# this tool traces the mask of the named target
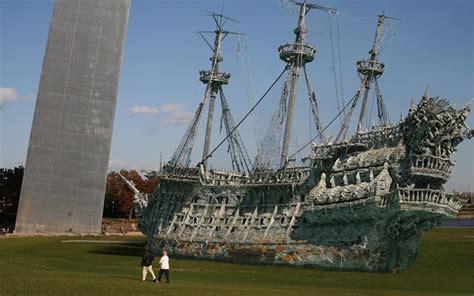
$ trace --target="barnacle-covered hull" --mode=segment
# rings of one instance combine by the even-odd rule
[[[173,256],[242,262],[312,266],[325,269],[394,272],[404,271],[414,263],[419,249],[421,233],[456,215],[461,206],[457,199],[444,192],[443,185],[448,179],[452,163],[449,159],[454,149],[463,139],[472,137],[472,131],[464,124],[470,106],[456,110],[445,101],[424,96],[418,106],[412,106],[406,119],[395,125],[382,127],[369,132],[357,133],[351,140],[344,143],[313,147],[310,165],[273,171],[257,171],[251,176],[215,171],[205,171],[202,167],[190,168],[166,166],[157,174],[161,183],[144,208],[144,196],[136,195],[139,226],[155,250],[166,248]]]
[[[249,202],[248,205],[233,206],[219,203],[213,205],[196,202],[184,208],[169,221],[163,223],[156,220],[151,228],[146,229],[145,218],[139,223],[145,233],[155,230],[155,234],[147,234],[156,251],[165,248],[176,257],[208,259],[243,263],[283,264],[305,266],[312,266],[324,269],[378,271],[388,272],[405,270],[415,261],[422,231],[430,229],[453,213],[446,213],[443,207],[427,202],[420,206],[428,208],[415,210],[400,206],[398,192],[392,192],[382,198],[377,196],[369,196],[362,200],[358,200],[331,205],[311,206],[307,203],[268,204],[259,206]],[[152,201],[150,209],[158,210],[164,205],[157,200],[155,205]],[[216,193],[215,188],[203,196],[213,197],[226,191]]]

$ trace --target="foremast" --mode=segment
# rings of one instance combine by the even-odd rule
[[[223,72],[219,72],[219,63],[223,61],[221,53],[221,46],[222,42],[229,34],[238,35],[242,34],[224,30],[224,25],[229,20],[236,21],[221,14],[210,12],[208,15],[212,17],[216,25],[215,31],[200,31],[198,32],[212,51],[211,62],[211,70],[200,70],[200,81],[206,85],[204,95],[187,130],[169,163],[170,166],[188,167],[190,163],[190,157],[195,141],[201,117],[204,112],[204,108],[207,101],[209,102],[205,134],[201,164],[206,168],[208,159],[212,156],[210,150],[211,139],[215,105],[216,98],[219,94],[222,110],[222,121],[225,127],[227,135],[228,150],[231,156],[232,168],[241,173],[250,171],[250,161],[242,140],[239,134],[235,129],[235,124],[229,107],[224,95],[222,86],[229,84],[230,73]],[[207,33],[215,34],[213,45],[203,36]]]
[[[294,111],[300,74],[302,69],[317,135],[323,143],[325,142],[324,129],[321,124],[316,94],[313,90],[306,68],[306,64],[313,61],[316,51],[315,47],[308,45],[305,41],[307,31],[305,21],[306,14],[312,9],[316,9],[324,11],[330,14],[337,13],[337,10],[306,2],[302,2],[290,1],[299,7],[298,25],[294,31],[296,36],[294,43],[281,45],[278,49],[280,59],[287,64],[285,69],[279,77],[286,72],[288,76],[283,85],[278,105],[270,120],[266,133],[259,147],[257,155],[254,164],[254,172],[267,171],[286,170],[290,162],[296,160],[289,155],[289,148],[292,135],[293,121]]]
[[[219,73],[219,63],[224,59],[220,53],[221,44],[223,36],[226,33],[223,29],[222,21],[214,17],[216,24],[215,36],[213,49],[213,54],[210,60],[212,61],[211,66],[211,70],[207,71],[200,71],[200,81],[207,85],[206,94],[209,93],[209,102],[208,113],[202,158],[205,159],[209,152],[210,145],[214,110],[215,106],[215,102],[218,92],[222,85],[228,84],[230,74],[226,73]],[[206,164],[207,160],[203,163]]]

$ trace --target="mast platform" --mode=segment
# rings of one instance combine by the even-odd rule
[[[377,77],[383,74],[384,64],[380,62],[369,60],[361,60],[357,62],[357,71],[363,75],[367,75],[369,74],[373,76],[373,77]]]
[[[301,59],[302,64],[308,63],[313,61],[316,52],[315,48],[309,45],[305,44],[283,44],[278,49],[280,59],[285,62],[294,62],[298,59]]]
[[[204,84],[208,84],[210,82],[220,85],[227,85],[229,81],[231,74],[226,72],[220,73],[212,73],[212,71],[207,71],[203,70],[199,72],[200,76],[200,81],[204,83]]]

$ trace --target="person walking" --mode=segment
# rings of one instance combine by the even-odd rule
[[[148,244],[146,244],[144,248],[144,252],[143,252],[141,264],[142,268],[142,281],[146,281],[147,273],[150,272],[153,278],[153,282],[157,281],[155,274],[152,268],[152,263],[154,259],[154,257],[152,253]]]
[[[166,283],[169,283],[169,258],[167,255],[167,251],[165,250],[164,249],[162,253],[163,255],[159,261],[160,265],[160,269],[158,278],[158,282],[161,282],[161,278],[164,272],[166,279]]]

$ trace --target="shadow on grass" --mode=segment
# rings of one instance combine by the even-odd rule
[[[137,277],[127,276],[113,276],[111,277],[125,280],[128,280],[136,282],[142,282],[141,278],[139,277],[141,277],[141,273],[139,273]],[[152,283],[154,282],[150,281],[148,281]]]
[[[89,251],[89,253],[107,255],[126,256],[141,257],[143,252],[144,242],[131,242],[124,244],[116,244],[102,245]]]

